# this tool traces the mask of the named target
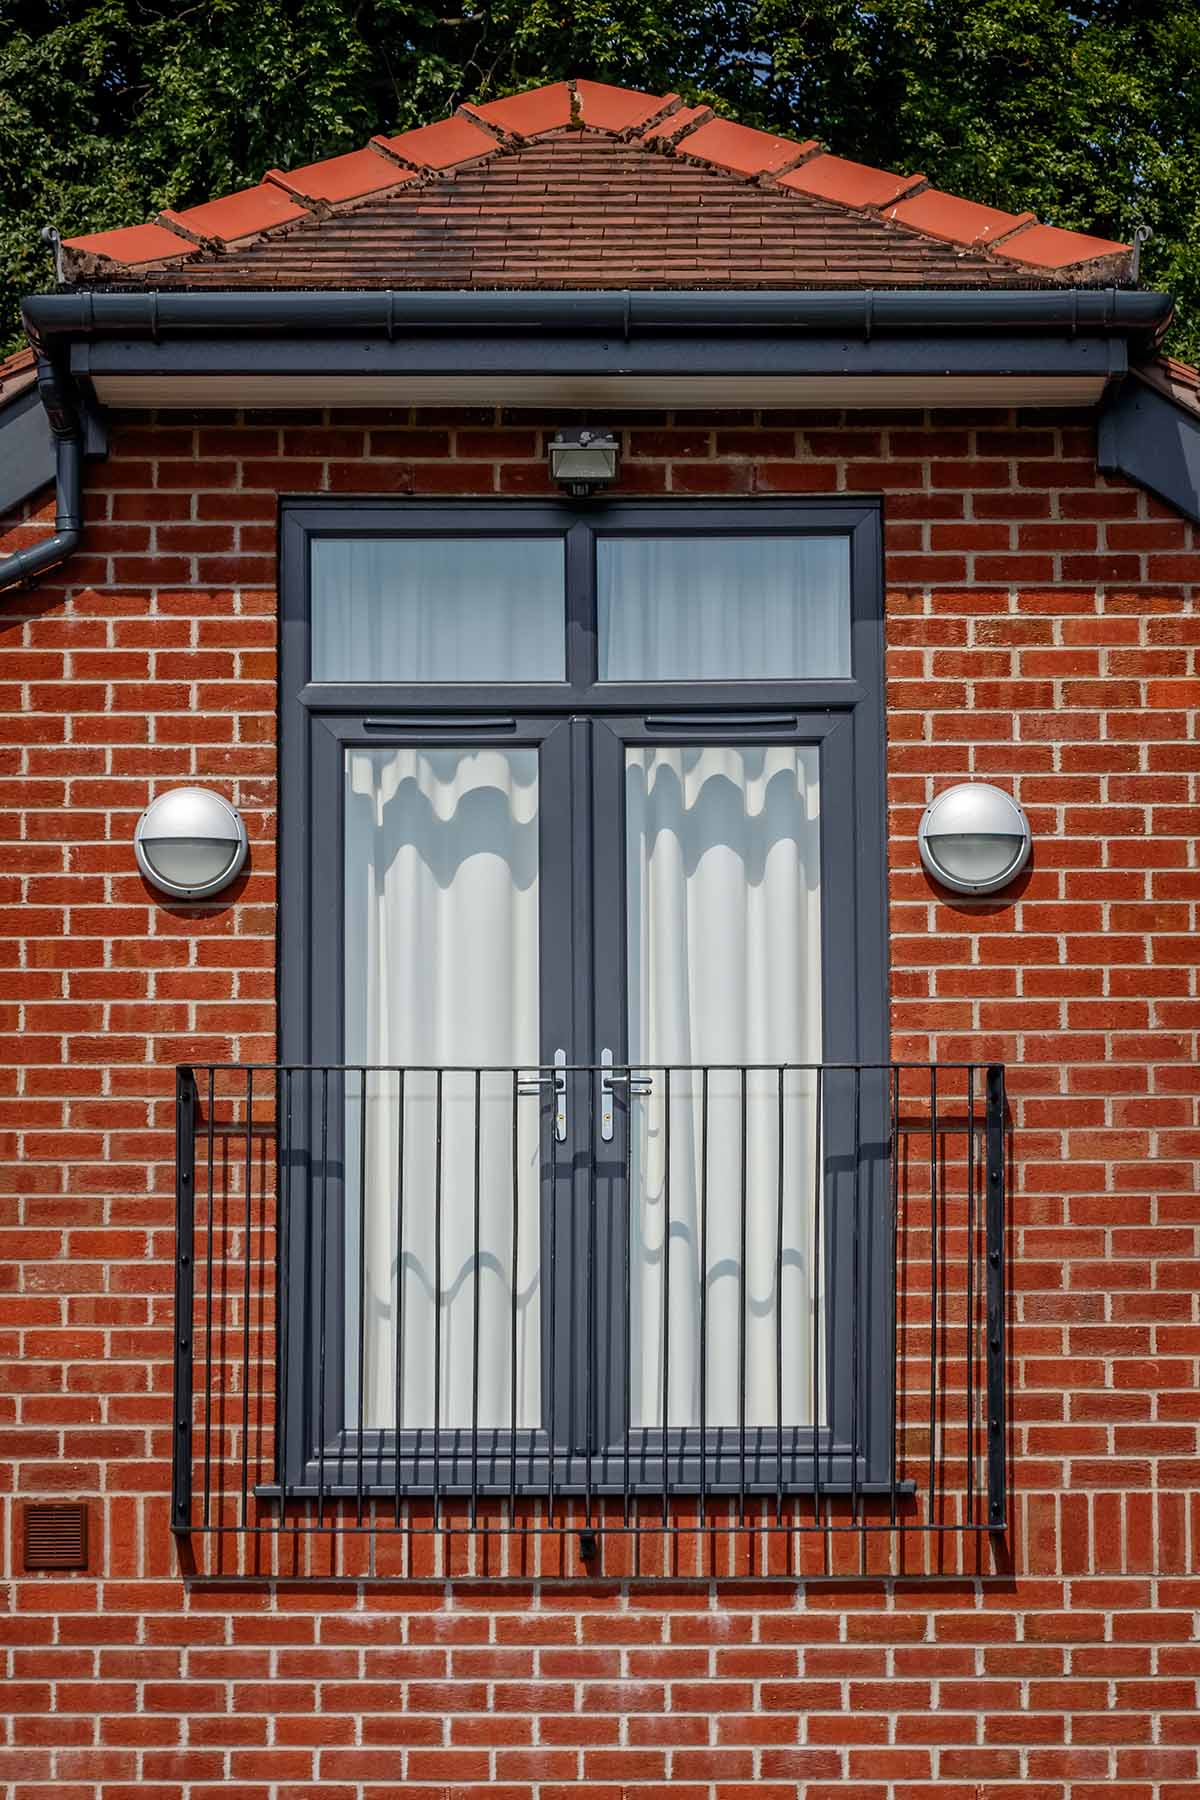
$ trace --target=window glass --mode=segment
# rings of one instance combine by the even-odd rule
[[[849,540],[843,536],[698,536],[606,537],[597,542],[599,673],[601,681],[695,681],[847,677],[851,674]]]
[[[312,680],[319,682],[461,682],[560,681],[565,678],[565,558],[561,538],[439,537],[316,538],[312,548]]]

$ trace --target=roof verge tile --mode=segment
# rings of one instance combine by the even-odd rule
[[[459,114],[392,137],[376,136],[370,141],[403,165],[422,172],[443,170],[474,162],[485,156],[495,153],[499,146],[497,137],[471,118]]]
[[[274,184],[264,181],[257,186],[179,212],[166,208],[159,216],[159,223],[179,232],[196,244],[212,240],[224,244],[237,243],[256,236],[269,229],[309,216],[309,209]]]
[[[908,226],[925,234],[945,241],[970,246],[982,246],[1012,232],[1031,215],[1014,215],[930,188],[886,208],[886,218]]]
[[[386,192],[418,178],[415,171],[406,168],[372,148],[358,150],[286,172],[272,169],[263,178],[309,205],[332,205]]]
[[[800,143],[751,128],[726,119],[714,119],[688,134],[682,154],[744,176],[779,175],[796,167],[820,148],[814,139]]]
[[[855,208],[882,208],[926,186],[926,178],[920,174],[905,176],[822,152],[803,163],[799,168],[779,176],[779,186]]]

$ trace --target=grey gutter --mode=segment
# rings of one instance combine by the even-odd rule
[[[0,559],[0,592],[16,586],[28,585],[66,560],[78,546],[82,535],[82,467],[84,451],[84,427],[68,393],[66,383],[52,363],[39,359],[38,383],[55,450],[56,514],[54,534],[32,546]]]
[[[72,339],[140,338],[251,333],[363,333],[387,337],[421,331],[478,333],[534,331],[601,333],[628,339],[640,333],[792,331],[872,337],[906,333],[1055,331],[1073,335],[1136,335],[1149,349],[1159,342],[1173,316],[1171,297],[1141,290],[1064,288],[1047,290],[814,290],[772,291],[580,290],[361,291],[79,292],[32,296],[24,302],[23,315],[30,341],[42,355]]]

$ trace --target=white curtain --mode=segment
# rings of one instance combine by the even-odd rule
[[[491,748],[350,750],[346,760],[345,893],[346,1061],[400,1065],[537,1064],[539,1047],[537,752]],[[511,1424],[513,1295],[516,1303],[516,1426],[540,1424],[540,1345],[538,1101],[517,1099],[516,1269],[512,1251],[514,1220],[512,1077],[484,1074],[479,1093],[479,1242],[475,1240],[476,1093],[472,1073],[442,1076],[440,1281],[435,1230],[438,1194],[436,1077],[409,1072],[401,1121],[398,1076],[372,1077],[367,1094],[363,1419],[367,1426],[431,1426],[435,1410],[435,1332],[440,1332],[440,1424],[470,1425],[474,1382],[480,1427]],[[357,1419],[359,1334],[359,1090],[352,1077],[347,1090],[347,1363],[350,1419]],[[403,1246],[399,1238],[401,1122],[403,1127]]]
[[[599,671],[601,681],[713,680],[842,677],[850,676],[850,563],[847,537],[600,537],[597,544]]]
[[[821,1054],[818,752],[810,746],[706,747],[630,749],[626,785],[630,1061],[635,1064],[720,1064],[817,1062]],[[775,1071],[746,1076],[746,1164],[743,1178],[741,1076],[713,1070],[708,1077],[707,1242],[702,1246],[702,1075],[672,1074],[669,1131],[664,1074],[654,1070],[652,1096],[632,1101],[632,1424],[653,1427],[664,1423],[664,1332],[669,1330],[667,1422],[672,1427],[701,1423],[700,1308],[706,1303],[706,1425],[738,1423],[741,1347],[744,1341],[747,1425],[775,1425],[780,1402],[785,1423],[813,1423],[813,1248],[815,1076],[793,1070],[783,1077],[783,1133]],[[669,1208],[669,1304],[664,1306],[664,1252]],[[782,1333],[783,1392],[777,1385],[778,1332]],[[782,1254],[779,1211],[781,1135],[783,1155]],[[746,1251],[743,1269],[743,1186]]]
[[[312,551],[312,679],[317,682],[560,681],[565,677],[564,553],[561,538],[335,538],[314,539]]]

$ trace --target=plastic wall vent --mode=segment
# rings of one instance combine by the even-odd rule
[[[24,1569],[29,1570],[86,1570],[88,1558],[88,1512],[85,1504],[30,1503],[24,1507]]]

